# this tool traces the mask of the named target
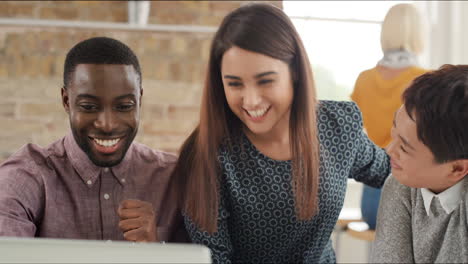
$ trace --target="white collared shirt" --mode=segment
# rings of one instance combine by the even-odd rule
[[[456,209],[462,199],[465,195],[464,182],[467,177],[465,177],[454,185],[446,190],[438,194],[435,194],[431,191],[425,188],[421,188],[421,192],[424,203],[425,209],[429,217],[430,215],[430,207],[434,197],[438,197],[439,200],[442,207],[447,214],[449,214],[455,209]]]

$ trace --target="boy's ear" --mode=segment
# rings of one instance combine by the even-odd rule
[[[468,175],[468,159],[460,159],[462,160],[457,160],[453,162],[452,167],[452,171],[450,175],[451,180],[457,182],[463,178],[464,177]]]

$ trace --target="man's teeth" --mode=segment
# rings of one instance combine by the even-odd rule
[[[263,116],[265,114],[269,107],[268,107],[261,109],[252,111],[248,111],[249,115],[255,118]]]
[[[98,144],[105,147],[111,147],[118,143],[120,140],[120,138],[115,139],[111,140],[103,140],[94,138],[94,141]]]

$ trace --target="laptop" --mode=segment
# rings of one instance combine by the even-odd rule
[[[71,240],[65,239],[33,238],[24,238],[0,237],[0,263],[211,263],[211,257],[210,250],[206,247],[202,245],[169,243],[164,244],[156,243],[137,243],[122,241]]]

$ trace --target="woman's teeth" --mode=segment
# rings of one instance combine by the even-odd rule
[[[265,108],[257,110],[251,111],[247,111],[249,115],[255,118],[261,117],[262,116],[266,113],[269,108],[270,107],[265,107]]]
[[[120,140],[120,138],[115,139],[111,140],[103,140],[94,138],[94,141],[99,145],[106,147],[111,147],[118,143]]]

